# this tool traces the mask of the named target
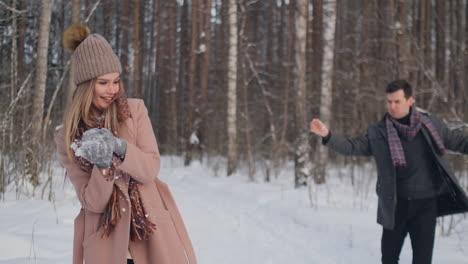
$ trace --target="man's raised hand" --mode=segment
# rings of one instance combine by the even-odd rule
[[[329,131],[327,127],[318,119],[313,119],[310,124],[310,131],[320,136],[325,137],[329,134]]]

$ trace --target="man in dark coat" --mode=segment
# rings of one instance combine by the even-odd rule
[[[445,153],[449,150],[468,155],[468,137],[457,131],[451,130],[441,121],[435,117],[417,110],[414,104],[411,85],[403,80],[397,80],[390,83],[386,88],[387,100],[387,112],[381,121],[368,127],[366,136],[349,139],[330,132],[326,126],[318,119],[311,120],[311,131],[323,137],[323,144],[335,151],[345,155],[372,156],[376,160],[378,174],[376,190],[378,197],[378,205],[377,222],[383,226],[381,243],[382,263],[387,264],[397,264],[405,237],[409,233],[413,251],[413,264],[431,264],[436,223],[436,217],[452,214],[468,212],[468,198],[449,167]]]

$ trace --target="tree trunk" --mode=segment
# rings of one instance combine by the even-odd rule
[[[293,85],[290,80],[291,72],[293,62],[294,44],[294,36],[295,32],[294,27],[294,5],[287,5],[284,0],[281,3],[280,28],[279,46],[278,59],[279,57],[281,72],[280,81],[282,92],[282,107],[281,134],[280,141],[283,146],[285,141],[286,143],[288,129],[290,121],[289,111],[290,103],[290,89]],[[284,24],[287,24],[287,28],[283,27]],[[288,17],[287,23],[285,21]],[[287,34],[283,33],[287,31]]]
[[[435,69],[436,80],[442,87],[446,87],[445,82],[445,76],[446,54],[446,37],[445,33],[447,29],[446,24],[446,1],[435,1],[436,6],[435,11],[436,12],[435,19],[436,46],[436,50]]]
[[[187,127],[186,126],[187,122],[186,115],[188,111],[187,104],[187,94],[188,78],[189,74],[187,73],[188,69],[189,57],[189,49],[190,49],[188,24],[189,10],[189,5],[187,0],[184,1],[182,8],[181,20],[180,25],[180,34],[179,57],[178,85],[177,92],[178,104],[179,128],[178,127],[179,134],[178,143],[179,147],[178,152],[185,148],[186,144],[186,139]]]
[[[197,156],[201,159],[203,150],[206,146],[206,116],[208,100],[208,84],[209,76],[210,58],[211,24],[211,14],[212,0],[202,0],[203,4],[200,9],[202,15],[200,20],[201,24],[200,41],[199,49],[200,57],[200,92],[199,115],[200,119],[199,124],[197,135],[199,139],[199,144]]]
[[[167,47],[168,59],[167,68],[168,66],[167,86],[163,88],[166,90],[165,94],[169,96],[168,109],[168,120],[167,118],[169,128],[167,142],[168,148],[172,153],[176,153],[177,147],[178,141],[177,143],[178,136],[177,123],[178,119],[177,114],[177,98],[176,77],[177,79],[176,71],[177,73],[176,64],[176,45],[177,23],[177,1],[175,0],[169,1],[167,12],[168,10],[168,20],[169,24],[167,36],[168,36],[168,43]]]
[[[165,121],[163,112],[165,100],[164,99],[164,83],[165,78],[164,73],[164,21],[165,23],[164,14],[164,10],[165,2],[161,0],[158,0],[157,5],[157,17],[158,21],[157,28],[156,53],[156,82],[154,94],[154,108],[156,112],[152,114],[155,116],[156,120],[157,133],[160,137],[161,141],[165,140],[166,134],[164,129],[162,125]]]
[[[112,16],[112,1],[110,0],[104,0],[103,3],[103,10],[104,30],[104,38],[110,42],[111,38],[111,34]]]
[[[366,127],[370,123],[378,119],[377,108],[378,107],[376,88],[377,88],[378,66],[376,62],[378,47],[379,49],[378,32],[379,31],[377,5],[376,1],[372,0],[363,6],[362,24],[361,41],[361,51],[359,61],[360,76],[359,87],[360,89],[357,100],[359,103],[363,101],[368,102],[357,107],[357,115],[359,118],[356,125],[358,127]]]
[[[69,80],[66,91],[65,90],[66,97],[65,101],[66,99],[65,105],[70,105],[76,87],[75,86],[75,75],[74,77],[75,68],[73,62],[70,66],[69,75]],[[80,0],[73,0],[72,5],[72,24],[79,24],[80,22],[80,16],[81,4]]]
[[[237,146],[237,56],[238,50],[237,7],[237,0],[229,0],[229,44],[228,67],[228,89],[227,114],[228,154],[228,162],[227,175],[230,175],[236,171],[238,159]]]
[[[253,152],[251,135],[252,133],[252,127],[250,123],[249,103],[248,98],[248,90],[249,80],[247,76],[248,68],[248,64],[247,57],[246,53],[248,52],[248,41],[247,32],[249,28],[248,18],[247,11],[248,8],[247,3],[244,2],[239,5],[240,9],[238,12],[239,16],[243,18],[240,27],[241,29],[239,33],[238,38],[240,43],[239,56],[238,58],[241,65],[238,69],[240,83],[238,86],[241,92],[241,99],[242,111],[241,115],[243,116],[244,122],[243,128],[244,132],[244,139],[243,143],[245,144],[244,152],[245,151],[248,168],[248,174],[250,182],[255,180],[255,166],[253,158]]]
[[[309,155],[310,151],[309,138],[309,132],[307,128],[307,116],[306,97],[307,99],[305,74],[306,68],[306,50],[307,26],[308,4],[308,0],[298,0],[295,17],[295,33],[296,37],[295,42],[295,53],[294,58],[295,80],[294,87],[296,92],[295,105],[295,130],[296,134],[295,151],[295,186],[298,187],[303,185],[307,185],[307,181],[310,176],[310,160]]]
[[[133,48],[134,52],[133,67],[133,96],[137,98],[142,98],[142,88],[140,84],[140,28],[139,30],[140,24],[140,0],[134,0],[134,5],[133,9],[134,13],[134,29]]]
[[[198,28],[199,20],[198,15],[200,6],[199,4],[199,0],[192,0],[191,21],[191,36],[190,55],[189,78],[189,107],[188,114],[187,125],[186,129],[188,129],[186,146],[185,165],[187,166],[191,163],[193,156],[193,150],[194,146],[199,144],[197,132],[197,127],[195,123],[196,99],[196,92],[195,88],[197,75],[196,72],[196,67],[198,62],[198,58],[197,51],[199,42],[198,39],[199,32]]]
[[[324,32],[324,42],[323,53],[324,55],[322,69],[322,81],[320,97],[321,98],[320,111],[320,119],[326,124],[331,124],[332,100],[332,84],[333,70],[334,48],[334,42],[336,19],[336,2],[328,2],[326,10],[327,17],[326,26]],[[321,184],[326,182],[326,165],[328,162],[328,149],[320,143],[318,143],[318,157],[316,165],[314,169],[314,180],[316,184]]]
[[[18,81],[17,68],[18,63],[17,38],[17,33],[18,29],[17,24],[17,15],[13,13],[12,17],[11,34],[12,43],[11,44],[11,52],[10,57],[11,61],[10,72],[10,82],[11,86],[10,91],[10,102],[14,99],[16,94]],[[9,145],[12,146],[14,138],[14,125],[16,116],[13,112],[10,119],[9,136]],[[16,0],[12,0],[12,9],[16,9]]]
[[[121,28],[121,34],[122,34],[120,50],[121,54],[120,55],[123,72],[125,76],[123,80],[125,89],[128,91],[130,82],[130,78],[129,53],[129,36],[130,32],[129,25],[130,13],[129,15],[130,9],[130,5],[129,0],[125,0],[122,7],[121,22],[120,20]]]
[[[51,15],[52,11],[53,0],[44,0],[42,3],[37,50],[37,56],[35,66],[36,71],[35,76],[32,110],[32,121],[33,121],[31,129],[33,141],[34,142],[29,158],[30,171],[31,175],[30,181],[33,186],[37,187],[39,184],[39,177],[40,167],[37,159],[40,148],[41,131],[43,123],[44,103],[47,75],[48,52]]]
[[[450,86],[453,90],[452,105],[457,112],[462,112],[466,104],[464,100],[466,97],[466,87],[464,81],[464,63],[463,59],[464,57],[462,45],[464,37],[464,33],[462,25],[463,23],[463,5],[462,0],[451,0],[451,40],[450,50],[452,67],[450,71],[452,76],[452,82]]]
[[[421,71],[422,74],[420,82],[419,89],[427,90],[420,97],[419,105],[426,108],[428,107],[431,94],[427,91],[432,88],[430,77],[432,69],[432,29],[432,5],[431,1],[421,1],[421,12],[423,16],[421,23],[422,23],[421,34],[420,46],[422,47],[422,59],[423,63]]]
[[[398,55],[397,53],[398,61],[398,74],[399,78],[404,79],[409,79],[409,68],[408,60],[411,56],[409,46],[409,42],[408,17],[408,4],[406,1],[398,0],[395,3],[394,29],[394,39],[396,39]]]
[[[468,85],[468,65],[465,64],[468,63],[468,2],[465,6],[465,49],[464,54],[465,70],[464,74],[465,78],[465,85]],[[468,117],[468,104],[465,103],[463,112],[464,114],[464,119],[465,121]],[[468,94],[466,91],[464,101],[467,102],[468,100]]]
[[[21,14],[18,24],[18,54],[17,61],[18,59],[17,72],[17,83],[19,84],[23,82],[25,78],[25,49],[26,27],[26,18],[27,20],[26,14]],[[28,113],[27,108],[23,107],[18,113],[18,118],[22,121],[18,125],[21,131],[23,131],[26,125]],[[20,0],[20,10],[25,10],[27,7],[26,0]],[[23,96],[19,104],[20,105],[26,105],[26,102],[29,102],[27,96]]]
[[[324,54],[323,56],[324,38],[324,17],[323,10],[324,0],[312,0],[313,5],[312,32],[312,60],[315,66],[315,68],[311,76],[312,81],[311,82],[313,86],[312,89],[318,93],[321,89],[322,83],[322,69]]]

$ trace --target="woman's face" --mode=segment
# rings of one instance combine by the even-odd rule
[[[120,74],[116,72],[112,73],[108,73],[97,77],[95,84],[93,99],[92,103],[98,110],[103,111],[107,109],[114,100],[115,100],[120,89]]]

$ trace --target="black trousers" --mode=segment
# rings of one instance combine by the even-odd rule
[[[389,230],[384,228],[381,241],[382,264],[397,264],[406,235],[409,233],[413,252],[413,264],[430,264],[432,261],[432,256],[434,243],[437,211],[437,207],[436,198],[429,198],[427,199],[415,199],[411,200],[405,199],[398,199],[395,215],[395,226],[393,230]]]

